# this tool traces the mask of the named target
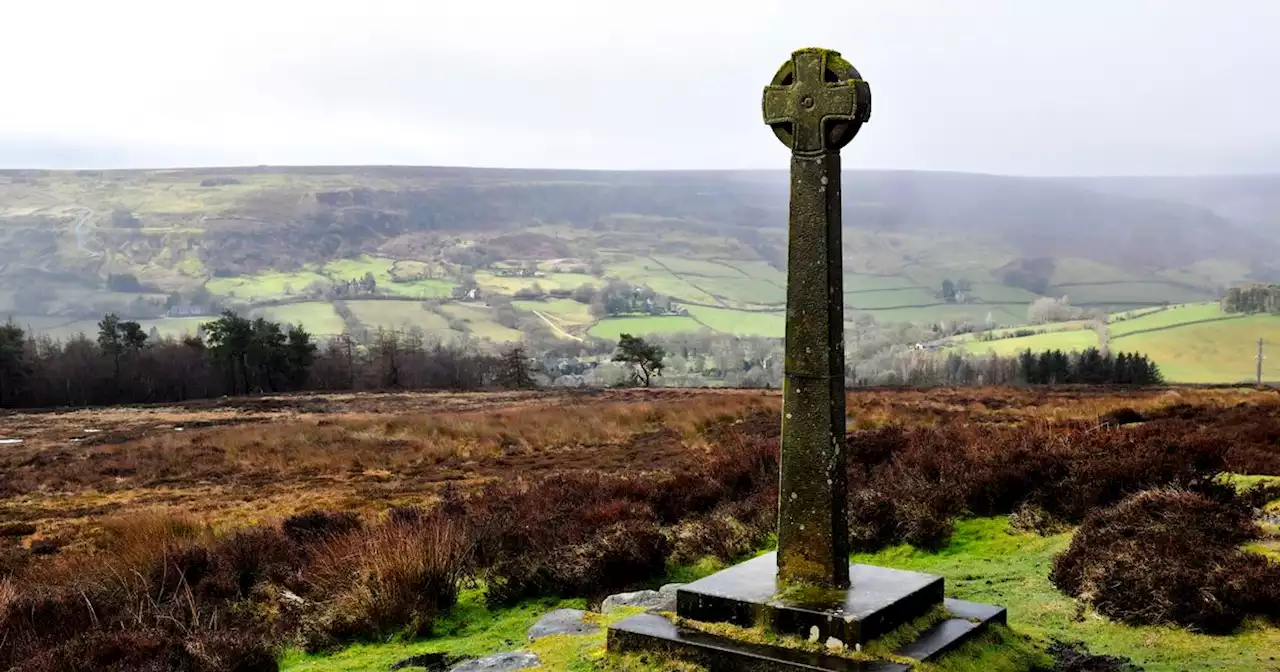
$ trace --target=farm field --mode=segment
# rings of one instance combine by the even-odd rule
[[[521,338],[521,333],[517,330],[498,323],[494,318],[493,310],[484,304],[476,303],[452,303],[443,305],[439,308],[445,314],[456,320],[466,327],[467,333],[476,337],[500,343],[514,342]]]
[[[613,317],[602,319],[588,330],[589,334],[598,338],[618,340],[623,333],[640,336],[658,333],[673,333],[697,331],[705,327],[692,317],[682,316],[636,316],[634,317]]]
[[[573,327],[592,324],[595,320],[591,315],[589,306],[571,299],[550,299],[552,300],[532,301],[517,300],[512,302],[516,307],[525,310],[543,313],[559,323],[563,327]]]
[[[1048,350],[1061,350],[1065,352],[1099,346],[1096,332],[1085,329],[1056,331],[1028,336],[1002,339],[990,341],[971,340],[963,343],[963,347],[968,353],[980,355],[992,352],[1005,357],[1016,355],[1026,350],[1037,352]]]
[[[1231,383],[1254,380],[1256,376],[1257,339],[1262,338],[1267,343],[1280,343],[1280,315],[1254,315],[1237,319],[1187,324],[1159,331],[1133,334],[1115,341],[1115,348],[1145,353],[1158,363],[1167,380],[1215,383]],[[1264,361],[1263,380],[1280,380],[1280,372],[1273,363]]]
[[[248,530],[277,529],[290,516],[315,510],[355,512],[375,532],[395,507],[433,508],[459,489],[471,498],[524,496],[505,486],[516,476],[530,487],[569,488],[534,492],[538,506],[514,506],[515,516],[562,516],[547,534],[580,534],[566,527],[611,510],[640,535],[648,499],[609,508],[621,478],[630,496],[670,501],[670,494],[643,494],[676,474],[697,475],[708,461],[762,487],[726,497],[723,503],[750,530],[773,525],[776,448],[781,396],[775,392],[720,390],[614,390],[592,392],[336,394],[211,400],[180,405],[0,415],[5,437],[22,443],[0,447],[0,519],[34,527],[32,534],[1,538],[0,581],[17,557],[47,578],[63,563],[129,563],[154,548],[192,548]],[[975,459],[1009,439],[1042,448],[1048,431],[1066,446],[1082,441],[1081,456],[1119,451],[1110,461],[1156,445],[1160,451],[1225,450],[1234,468],[1252,475],[1236,486],[1278,480],[1280,452],[1266,437],[1280,425],[1280,399],[1273,390],[1165,388],[1123,391],[1080,388],[893,390],[852,391],[848,396],[852,447],[858,450],[900,440],[904,457],[936,442]],[[1045,665],[1050,640],[1083,641],[1092,653],[1122,656],[1151,671],[1264,669],[1280,642],[1280,625],[1252,619],[1230,635],[1199,635],[1175,626],[1129,626],[1094,612],[1061,592],[1047,579],[1054,558],[1071,544],[1074,523],[1044,536],[1015,526],[1007,512],[957,520],[939,547],[894,543],[853,555],[854,561],[935,573],[947,579],[948,595],[1008,606],[1011,630],[998,645],[966,651],[994,669],[1029,670],[1032,662]],[[584,584],[565,593],[520,595],[498,603],[485,598],[496,577],[464,587],[456,603],[435,615],[434,635],[384,636],[318,653],[287,644],[273,649],[284,671],[382,670],[411,655],[433,652],[475,657],[519,647],[525,629],[539,616],[557,607],[597,608],[602,593]],[[678,515],[683,534],[666,561],[607,584],[612,591],[691,580],[770,547],[767,535],[736,540],[725,558],[698,544],[708,519],[688,511]],[[620,666],[602,656],[603,636],[551,639],[534,647],[548,669],[668,672],[660,666]],[[1146,420],[1132,428],[1096,428],[1100,417],[1124,408]],[[932,488],[960,488],[979,473],[942,470],[946,480]],[[136,555],[90,555],[130,539]],[[332,590],[344,590],[347,574],[315,576]],[[26,556],[35,547],[61,549],[52,555]],[[972,670],[956,659],[939,670]],[[105,598],[90,590],[77,604]],[[35,584],[16,583],[19,597]],[[1144,478],[1119,465],[1126,478]],[[100,619],[112,613],[99,603]]]
[[[308,332],[320,337],[338,335],[345,331],[345,324],[330,302],[316,301],[268,307],[260,310],[264,317],[270,321],[304,327]]]
[[[1162,310],[1153,310],[1146,312],[1139,312],[1136,316],[1121,320],[1113,319],[1110,323],[1110,332],[1113,339],[1137,332],[1168,328],[1179,325],[1221,319],[1232,319],[1244,316],[1238,313],[1234,314],[1223,312],[1218,302],[1175,305]]]
[[[698,306],[685,306],[692,317],[706,327],[718,332],[746,336],[759,336],[782,339],[785,335],[785,312],[753,312]]]
[[[1224,313],[1217,302],[1201,302],[1157,308],[1145,308],[1112,315],[1108,325],[1112,351],[1143,353],[1157,363],[1167,381],[1182,383],[1237,383],[1255,380],[1257,340],[1261,337],[1266,343],[1280,338],[1280,316]],[[1033,351],[1056,350],[1071,351],[1100,346],[1097,336],[1089,322],[1063,322],[1026,327],[1045,332],[1029,336],[983,341],[974,333],[954,340],[956,346],[964,352],[978,355],[993,352],[1003,356],[1011,356],[1028,349]],[[1280,380],[1280,374],[1264,364],[1264,380]],[[1014,329],[996,330],[996,334],[1011,334]]]
[[[425,309],[421,303],[410,301],[362,300],[344,302],[357,320],[368,329],[375,329],[379,327],[394,329],[418,328],[430,334],[441,334],[449,331],[448,320],[439,314]]]

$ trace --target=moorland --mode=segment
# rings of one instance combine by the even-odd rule
[[[608,593],[693,578],[771,547],[776,504],[780,394],[745,390],[607,390],[551,393],[544,391],[483,394],[417,393],[286,395],[103,409],[5,413],[0,464],[0,669],[55,670],[92,660],[98,669],[383,669],[413,653],[478,656],[517,647],[532,620],[555,606],[596,607]],[[1274,668],[1280,644],[1280,501],[1280,397],[1271,389],[1053,387],[854,391],[849,394],[851,536],[860,561],[940,573],[955,597],[1008,605],[1011,625],[942,663],[942,669],[1034,669],[1089,655],[1123,657],[1149,670],[1262,670]],[[541,640],[532,646],[550,669],[670,670],[660,661],[607,659],[601,636]]]

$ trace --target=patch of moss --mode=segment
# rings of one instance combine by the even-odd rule
[[[943,605],[939,604],[927,613],[868,643],[861,651],[875,657],[888,660],[896,657],[895,652],[919,638],[922,633],[941,622],[954,617]]]

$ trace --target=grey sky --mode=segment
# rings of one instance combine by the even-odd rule
[[[842,0],[220,0],[211,3],[188,0],[4,0],[0,13],[0,63],[4,63],[0,116],[0,167],[141,167],[246,164],[394,164],[637,169],[680,168],[784,168],[787,153],[760,122],[759,95],[774,70],[795,47],[824,46],[842,51],[872,84],[873,120],[845,153],[848,167],[976,171],[1015,174],[1139,174],[1280,172],[1277,75],[1280,70],[1280,3],[1273,0]]]

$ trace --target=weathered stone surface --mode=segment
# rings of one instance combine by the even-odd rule
[[[676,625],[664,617],[654,614],[641,614],[614,624],[609,630],[608,649],[613,652],[651,652],[675,656],[699,664],[711,672],[908,672],[909,666],[897,663],[854,661],[846,658],[731,639]]]
[[[850,142],[870,116],[871,98],[869,86],[854,67],[837,52],[824,49],[802,49],[793,53],[791,59],[781,66],[763,93],[763,118],[781,141],[796,154],[816,154],[836,152]]]
[[[534,641],[546,636],[566,634],[573,635],[582,635],[589,634],[599,631],[598,625],[584,621],[585,611],[574,609],[559,609],[546,614],[529,629],[528,634],[529,641]]]
[[[449,672],[507,672],[537,667],[542,664],[539,657],[531,652],[512,652],[497,654],[483,658],[466,662],[455,667]]]
[[[915,572],[845,562],[846,582],[852,584],[851,588],[804,591],[790,596],[776,580],[776,554],[770,553],[734,566],[683,587],[678,594],[677,614],[695,621],[730,623],[744,628],[765,624],[770,631],[825,642],[832,637],[847,645],[863,644],[927,613],[944,600],[944,581],[942,577]]]
[[[642,607],[648,609],[660,611],[673,611],[675,606],[675,592],[666,593],[650,590],[643,590],[634,592],[614,594],[608,597],[602,602],[601,612],[606,613],[620,607]]]
[[[679,588],[680,588],[688,584],[682,583],[669,583],[660,587],[659,592],[665,595],[675,596]]]
[[[840,148],[849,142],[870,115],[870,90],[854,67],[831,50],[807,49],[795,52],[765,89],[763,101],[764,120],[792,150],[781,472],[778,532],[779,546],[778,574],[783,583],[812,585],[837,589],[847,587],[848,534],[847,530],[843,310],[843,287]]]

